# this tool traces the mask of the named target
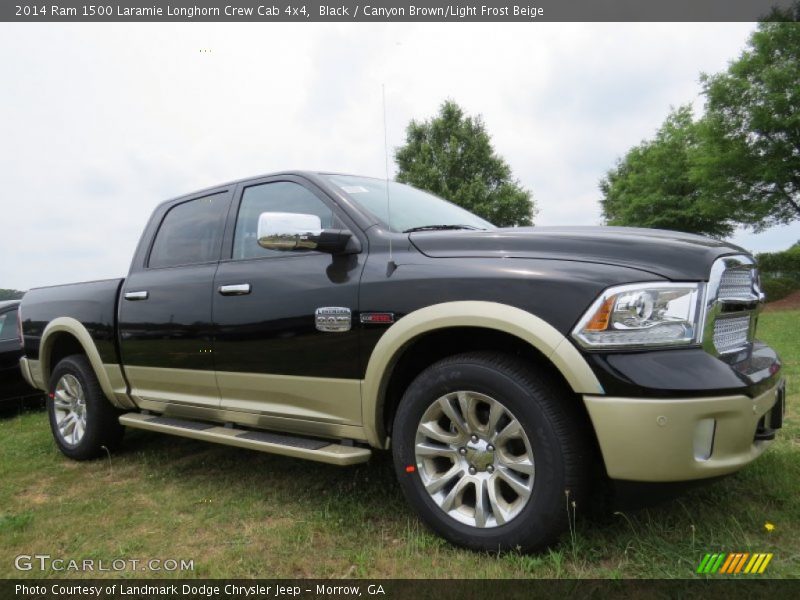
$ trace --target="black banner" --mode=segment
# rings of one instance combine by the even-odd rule
[[[792,0],[524,0],[517,2],[410,0],[344,0],[327,2],[296,0],[267,2],[263,0],[136,0],[112,3],[92,3],[80,0],[4,0],[0,5],[0,21],[15,22],[171,22],[182,21],[215,22],[459,22],[479,21],[532,22],[620,22],[665,21],[672,22],[755,21],[768,15],[773,8],[786,8],[792,6]]]
[[[150,598],[161,600],[227,600],[237,598],[253,600],[298,600],[373,598],[377,600],[406,598],[444,600],[450,598],[465,600],[495,598],[506,600],[545,598],[704,598],[724,596],[729,599],[748,598],[796,597],[800,591],[800,581],[739,578],[702,579],[698,578],[682,580],[410,580],[131,580],[3,580],[0,584],[0,596],[5,600],[142,600]]]

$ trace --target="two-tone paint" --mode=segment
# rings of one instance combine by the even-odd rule
[[[234,182],[168,201],[156,208],[141,237],[127,278],[31,290],[23,303],[25,354],[23,369],[37,386],[45,390],[55,359],[79,348],[88,355],[106,395],[117,406],[312,435],[354,439],[381,448],[388,446],[393,374],[408,352],[417,351],[427,336],[490,332],[531,349],[559,374],[611,438],[617,413],[595,400],[612,397],[659,401],[693,398],[756,399],[778,386],[781,366],[773,350],[759,343],[733,357],[717,358],[699,346],[665,350],[589,352],[573,344],[569,332],[598,295],[609,286],[646,281],[705,281],[716,259],[745,252],[739,247],[693,235],[613,228],[547,228],[475,231],[395,233],[317,173],[290,172]],[[332,209],[339,226],[352,232],[355,251],[337,255],[308,251],[244,260],[233,260],[233,236],[239,205],[246,187],[285,180],[304,186]],[[206,263],[162,268],[150,268],[147,261],[158,229],[167,212],[177,204],[214,194],[226,201],[218,257]],[[351,310],[352,328],[343,332],[320,332],[315,326],[315,310],[320,307],[341,307]],[[673,468],[667,479],[704,477],[727,472],[724,466],[699,473]],[[362,324],[359,315],[373,312],[392,313],[395,323]],[[605,460],[610,475],[641,480],[645,475],[628,467],[617,469]],[[246,294],[221,294],[225,287],[246,285]]]

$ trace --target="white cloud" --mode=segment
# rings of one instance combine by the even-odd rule
[[[723,69],[743,48],[752,24],[209,24],[5,24],[0,27],[0,79],[5,87],[0,99],[0,169],[5,230],[0,239],[0,286],[21,288],[125,274],[139,234],[154,206],[163,199],[227,180],[287,168],[327,169],[377,175],[385,172],[381,84],[386,86],[390,148],[402,143],[407,121],[430,117],[445,98],[453,98],[471,113],[482,113],[499,153],[507,158],[522,183],[532,189],[540,207],[539,224],[597,224],[600,219],[597,182],[618,156],[659,127],[670,106],[698,100],[698,73]],[[736,236],[748,248],[759,249],[800,238],[799,226],[782,229],[780,235]]]

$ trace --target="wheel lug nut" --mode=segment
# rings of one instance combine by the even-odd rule
[[[466,448],[463,447],[459,449],[459,453],[462,455],[465,455],[466,453]]]
[[[490,452],[493,452],[495,448],[494,447],[494,446],[490,444],[490,445],[487,446],[487,450]]]
[[[470,466],[469,468],[469,472],[471,475],[475,475],[477,471],[475,467],[474,466]]]
[[[478,437],[477,435],[473,435],[471,436],[471,440],[473,443],[477,443],[478,441]]]
[[[492,465],[488,465],[486,468],[487,472],[492,473],[494,471],[494,467]]]

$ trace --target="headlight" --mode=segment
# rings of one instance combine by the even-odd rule
[[[696,341],[698,332],[699,304],[702,283],[642,283],[609,288],[596,300],[572,332],[573,337],[586,349],[690,344]]]

